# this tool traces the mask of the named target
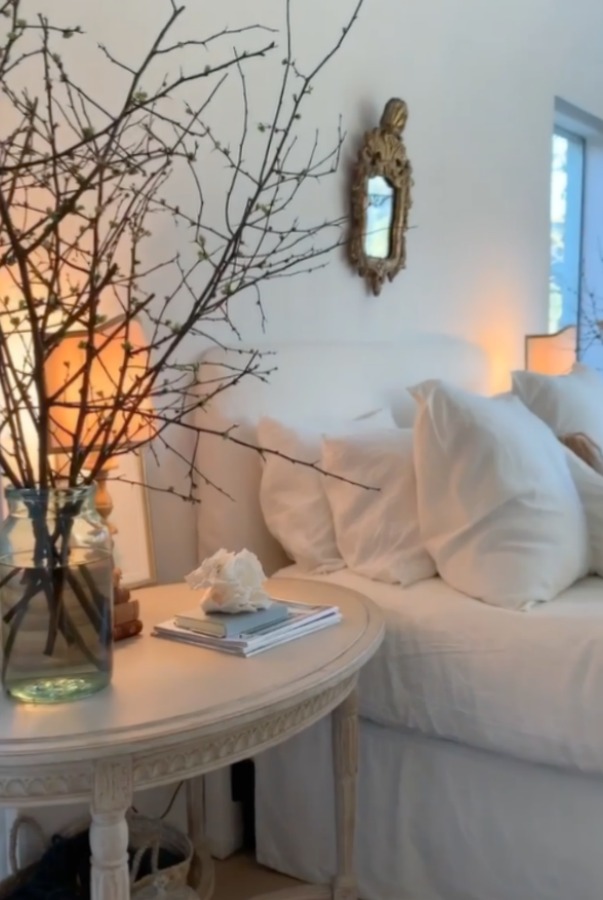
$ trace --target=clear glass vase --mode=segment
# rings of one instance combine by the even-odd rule
[[[110,683],[112,668],[113,561],[110,535],[95,508],[93,485],[79,488],[48,490],[10,488],[6,492],[8,515],[0,530],[0,609],[2,632],[2,683],[8,694],[18,700],[34,703],[54,703],[77,699],[102,689]]]

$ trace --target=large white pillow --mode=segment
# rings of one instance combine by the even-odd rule
[[[569,468],[578,491],[586,515],[589,539],[590,557],[590,570],[596,574],[603,576],[603,476],[596,471],[569,449],[565,449]]]
[[[568,375],[550,376],[524,371],[513,372],[513,391],[533,413],[545,422],[558,436],[570,433],[582,432],[590,437],[603,450],[603,379],[597,371],[584,365],[577,363]]]
[[[318,419],[311,422],[290,424],[268,417],[261,419],[257,429],[258,445],[289,457],[285,459],[270,453],[266,454],[260,486],[260,504],[267,527],[289,556],[306,570],[325,573],[345,566],[338,550],[330,508],[326,497],[324,485],[325,477],[308,466],[292,463],[290,459],[320,465],[320,449],[324,433],[340,433],[394,427],[393,419],[389,410],[379,410],[358,419],[340,422]]]
[[[391,429],[378,432],[324,438],[321,457],[322,468],[340,478],[326,477],[324,484],[332,515],[338,548],[348,568],[371,579],[407,586],[436,574],[434,562],[423,546],[419,530],[412,429]]]
[[[489,398],[473,395],[441,382],[425,382],[410,390],[418,404],[414,446],[419,516],[422,536],[442,578],[458,590],[491,604],[517,610],[552,598],[588,572],[589,556],[585,515],[566,460],[565,450],[548,428],[512,394]]]

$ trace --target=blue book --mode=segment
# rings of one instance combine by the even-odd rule
[[[283,603],[273,602],[271,606],[258,611],[229,614],[217,612],[206,613],[200,608],[195,609],[175,616],[174,621],[178,627],[203,635],[226,638],[236,638],[247,637],[265,628],[279,624],[288,618],[289,612],[287,605]]]

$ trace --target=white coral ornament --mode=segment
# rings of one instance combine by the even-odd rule
[[[260,562],[254,554],[247,550],[236,553],[221,549],[212,556],[204,560],[198,568],[184,578],[191,588],[202,591],[200,604],[205,612],[214,612],[233,613],[248,612],[269,607],[273,603],[262,588],[266,577]]]

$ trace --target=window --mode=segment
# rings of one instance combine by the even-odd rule
[[[550,257],[549,332],[554,333],[569,325],[575,325],[578,321],[581,282],[585,160],[586,153],[585,140],[579,135],[558,127],[553,133],[552,154],[550,220],[551,235]]]

